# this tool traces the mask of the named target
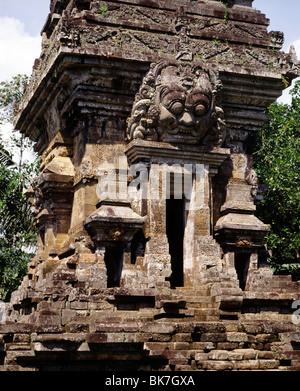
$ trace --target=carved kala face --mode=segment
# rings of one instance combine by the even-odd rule
[[[225,134],[224,114],[222,109],[216,105],[216,96],[218,96],[221,85],[214,72],[206,70],[199,64],[192,65],[173,62],[162,62],[152,66],[150,71],[144,80],[134,104],[132,114],[128,121],[127,133],[129,140],[140,138],[141,139],[174,143],[197,144],[201,142],[207,145],[221,145]]]
[[[159,99],[158,105],[160,110],[160,115],[158,128],[158,132],[162,141],[173,142],[196,143],[203,138],[212,125],[211,110],[211,92],[205,92],[199,88],[194,88],[189,91],[181,86],[173,85],[162,87],[157,100]]]

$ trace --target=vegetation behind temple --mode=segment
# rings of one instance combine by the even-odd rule
[[[269,120],[261,130],[257,137],[255,158],[254,162],[259,182],[268,184],[268,190],[263,201],[258,207],[258,218],[271,225],[271,230],[265,240],[268,248],[271,252],[270,263],[276,274],[293,274],[294,278],[300,278],[300,161],[300,81],[297,81],[291,91],[292,101],[291,105],[274,103],[268,108]]]
[[[37,162],[32,163],[24,161],[24,151],[30,147],[30,143],[17,133],[13,133],[9,141],[3,139],[2,134],[0,137],[0,300],[9,300],[11,293],[16,290],[23,278],[27,272],[27,265],[33,256],[36,243],[36,232],[34,226],[29,204],[24,192],[37,172]],[[12,122],[13,112],[13,105],[21,99],[24,85],[27,81],[27,77],[23,75],[18,75],[8,82],[4,82],[0,83],[0,125]],[[17,152],[15,159],[18,163],[14,162],[12,151]]]

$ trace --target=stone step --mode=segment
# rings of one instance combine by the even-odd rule
[[[219,310],[215,308],[201,308],[199,309],[194,309],[195,313],[196,316],[199,312],[199,314],[214,315],[219,315]]]
[[[210,290],[208,287],[204,287],[196,289],[187,288],[179,287],[181,288],[177,288],[173,291],[177,294],[183,295],[187,297],[192,296],[210,296]]]
[[[290,365],[289,370],[294,371],[300,371],[300,360],[292,360],[291,363],[291,367]]]
[[[194,317],[195,314],[193,309],[190,308],[186,309],[166,308],[161,308],[157,310],[155,316],[156,319],[171,318],[175,319],[180,318],[189,318]]]
[[[216,309],[218,307],[215,303],[211,302],[206,303],[204,302],[187,302],[187,308],[196,309]]]
[[[219,320],[219,311],[216,309],[202,308],[204,309],[194,309],[195,318],[198,320],[205,321],[214,321]]]
[[[211,296],[187,296],[189,297],[185,297],[187,303],[193,304],[194,302],[195,304],[200,303],[204,304],[206,303],[210,303],[214,302],[214,298]]]

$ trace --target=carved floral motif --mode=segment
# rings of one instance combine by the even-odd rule
[[[221,145],[225,135],[225,129],[224,114],[220,104],[222,85],[216,72],[204,68],[202,63],[181,63],[177,61],[169,61],[151,65],[151,69],[145,78],[136,97],[131,116],[128,120],[127,136],[129,140],[136,139],[142,139],[175,143],[198,144]]]

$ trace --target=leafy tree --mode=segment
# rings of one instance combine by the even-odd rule
[[[17,165],[7,167],[3,164],[0,164],[0,255],[0,295],[2,299],[8,299],[11,292],[17,288],[27,271],[27,264],[33,256],[31,249],[34,249],[36,238],[32,217],[30,211],[30,206],[23,190],[28,179],[30,167],[34,168],[34,163],[26,166],[26,172],[24,168],[20,174]]]
[[[300,278],[300,192],[299,188],[300,178],[300,84],[299,80],[291,91],[292,101],[290,105],[274,103],[268,108],[269,121],[261,130],[257,138],[257,151],[255,155],[255,167],[260,183],[265,183],[269,185],[263,201],[258,208],[258,215],[265,222],[271,224],[271,230],[265,240],[271,255],[270,263],[276,273],[293,274],[295,278]]]
[[[24,89],[28,82],[28,76],[21,74],[19,74],[8,81],[4,81],[0,83],[0,126],[8,123],[12,124],[13,122],[15,105],[21,100],[24,93]],[[18,163],[20,171],[22,169],[23,159],[24,154],[25,150],[29,150],[32,149],[32,142],[23,135],[18,132],[12,132],[9,142],[4,143],[4,140],[0,138],[0,143],[2,146],[2,148],[9,150],[10,154],[19,155]]]
[[[28,83],[28,76],[20,74],[16,75],[9,81],[2,81],[0,84],[0,109],[1,107],[0,123],[11,122],[13,121],[14,109],[15,104],[19,102],[22,98],[26,84]]]
[[[36,234],[30,209],[30,206],[24,193],[25,190],[37,172],[37,161],[30,163],[24,161],[23,154],[29,143],[25,140],[23,136],[15,132],[12,133],[10,141],[5,143],[0,134],[0,299],[5,300],[9,300],[11,292],[17,288],[27,271],[27,264],[33,256],[32,251],[34,248],[36,240]],[[8,82],[4,82],[0,83],[0,125],[12,122],[14,106],[22,98],[24,86],[28,79],[25,75],[18,75]],[[13,153],[17,148],[19,155],[18,163],[14,162]]]

